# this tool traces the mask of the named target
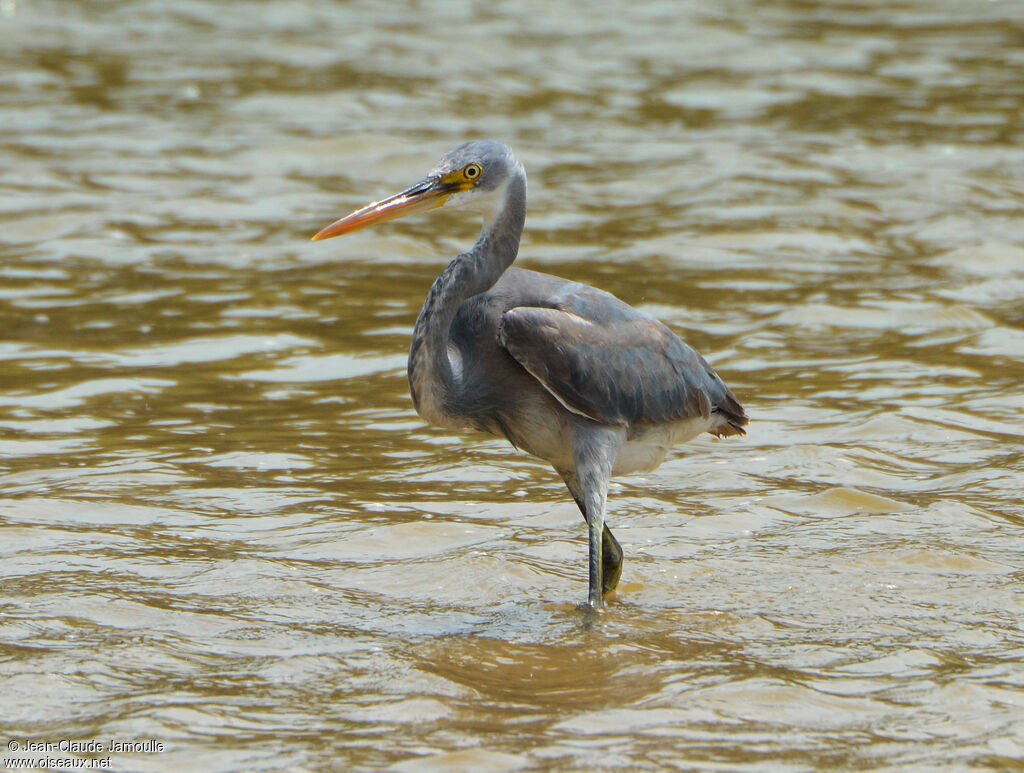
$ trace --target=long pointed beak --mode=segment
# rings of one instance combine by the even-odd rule
[[[384,222],[418,212],[431,210],[443,206],[449,196],[455,191],[438,177],[428,177],[403,192],[377,202],[373,202],[330,224],[313,236],[311,240],[318,241],[349,233],[373,224]]]

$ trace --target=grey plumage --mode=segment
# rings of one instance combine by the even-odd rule
[[[748,419],[736,398],[702,357],[657,320],[634,309],[606,292],[545,274],[509,267],[516,258],[526,213],[526,175],[507,146],[487,141],[467,143],[449,153],[429,176],[401,194],[358,210],[321,231],[315,238],[328,238],[380,221],[451,202],[478,204],[484,215],[484,230],[472,249],[451,261],[432,286],[414,328],[408,372],[415,409],[429,422],[456,429],[472,428],[507,438],[516,446],[549,462],[562,477],[589,525],[590,606],[601,607],[604,593],[617,585],[622,564],[622,549],[604,522],[608,482],[612,475],[654,469],[672,447],[704,431],[721,436],[742,434]]]

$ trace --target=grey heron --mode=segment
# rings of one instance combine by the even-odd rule
[[[605,522],[608,486],[612,475],[654,470],[672,447],[705,432],[719,436],[742,435],[749,419],[735,397],[702,356],[654,318],[593,287],[538,272],[510,267],[516,258],[526,215],[526,174],[508,146],[492,141],[473,141],[451,150],[425,178],[398,194],[367,205],[325,227],[312,238],[319,241],[416,212],[462,204],[474,205],[483,215],[483,230],[473,248],[453,259],[433,283],[415,324],[408,364],[408,377],[415,410],[429,423],[457,430],[474,429],[508,439],[514,446],[550,463],[562,478],[589,526],[589,606],[603,607],[605,593],[616,588],[622,571],[623,550]]]

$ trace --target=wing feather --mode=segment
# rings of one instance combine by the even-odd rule
[[[698,417],[706,418],[713,412],[724,412],[729,425],[724,434],[741,433],[747,417],[728,389],[701,356],[658,321],[605,294],[592,291],[583,297],[565,297],[554,307],[517,306],[503,313],[498,333],[499,344],[568,409],[605,424],[627,426],[662,423]]]

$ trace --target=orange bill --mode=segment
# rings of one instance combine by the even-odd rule
[[[352,232],[370,225],[396,219],[411,214],[441,207],[454,191],[450,185],[435,177],[428,177],[405,191],[380,201],[371,203],[328,225],[311,238],[316,242]]]

